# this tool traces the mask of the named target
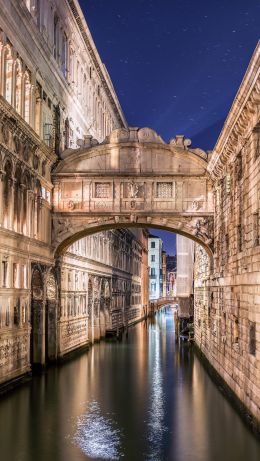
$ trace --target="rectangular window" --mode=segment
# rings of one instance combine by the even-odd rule
[[[229,256],[229,235],[227,234],[226,233],[225,237],[226,251],[226,255],[228,259]]]
[[[13,263],[13,287],[15,288],[19,288],[19,282],[18,265],[17,263]]]
[[[151,262],[155,262],[155,255],[151,255]]]
[[[156,283],[153,283],[151,286],[151,291],[154,292],[156,291]]]
[[[10,325],[10,307],[8,303],[8,306],[6,308],[6,312],[5,325],[8,326]]]
[[[155,242],[151,242],[151,248],[155,248]]]
[[[242,179],[243,175],[243,168],[242,153],[239,153],[236,160],[236,166],[237,180],[240,181]]]
[[[254,128],[253,130],[254,138],[253,137],[254,141],[255,154],[254,156],[256,160],[260,155],[260,123],[258,123]]]
[[[256,353],[256,323],[254,322],[249,321],[249,352],[250,354],[255,355]]]
[[[56,60],[58,57],[58,35],[59,31],[58,24],[58,18],[55,14],[54,18],[53,27],[53,34],[54,52],[54,56]]]
[[[7,261],[2,261],[2,287],[6,288],[7,286],[7,273],[8,265]]]
[[[157,197],[160,198],[172,198],[173,192],[172,183],[170,182],[165,182],[161,183],[157,183]]]
[[[156,271],[155,268],[151,268],[151,274],[149,275],[154,276],[156,275]]]
[[[235,318],[233,324],[233,342],[234,344],[238,344],[239,338],[239,323],[237,318]]]
[[[253,246],[258,246],[259,244],[259,213],[257,212],[253,214]]]
[[[110,196],[110,183],[95,183],[95,197],[98,198],[109,198]]]
[[[21,288],[27,288],[27,269],[25,265],[21,265]]]
[[[20,323],[20,298],[17,298],[16,303],[14,306],[13,317],[13,321],[14,325],[17,325],[17,327]]]
[[[256,144],[255,157],[258,158],[260,154],[260,135],[258,132],[257,142]],[[259,130],[260,132],[260,127]]]
[[[237,251],[240,252],[242,251],[242,246],[243,242],[242,235],[242,227],[240,223],[237,227]]]
[[[68,42],[66,34],[64,32],[62,40],[62,72],[65,77],[67,76],[68,66],[67,57],[68,59]]]

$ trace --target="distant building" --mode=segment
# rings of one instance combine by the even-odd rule
[[[177,268],[177,256],[175,255],[167,255],[167,272],[175,272],[176,274]]]
[[[175,297],[176,295],[176,285],[177,265],[177,256],[175,255],[173,256],[167,255],[166,265],[167,279],[166,295],[170,297]]]
[[[154,300],[160,298],[163,294],[163,287],[162,264],[162,247],[163,243],[161,239],[156,236],[150,235],[148,239],[148,262],[150,270],[149,273],[150,277],[149,282],[149,296],[150,300]]]
[[[192,308],[193,282],[194,249],[194,242],[190,239],[177,234],[176,246],[177,250],[177,273],[176,294],[179,300],[179,316],[188,318],[192,313]]]
[[[166,297],[167,293],[167,255],[165,251],[162,251],[162,285],[163,283],[162,290],[162,296],[165,297]]]

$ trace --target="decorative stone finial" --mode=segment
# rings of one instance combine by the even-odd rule
[[[176,135],[174,139],[173,137],[170,141],[170,145],[171,145],[187,150],[190,145],[191,145],[192,141],[184,136],[185,135]]]

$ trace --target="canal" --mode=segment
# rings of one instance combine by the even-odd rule
[[[164,461],[260,461],[260,444],[247,428],[237,414],[212,381],[188,344],[176,345],[174,339],[173,313],[169,312],[157,314],[155,319],[140,323],[129,330],[129,335],[120,342],[106,341],[97,344],[87,352],[60,366],[50,368],[46,374],[34,377],[32,381],[11,392],[0,400],[0,461],[85,461],[89,460]]]

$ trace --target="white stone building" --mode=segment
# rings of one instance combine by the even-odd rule
[[[177,267],[176,288],[176,295],[178,299],[179,305],[179,317],[188,317],[193,313],[191,295],[193,295],[193,281],[194,259],[194,243],[192,240],[185,237],[181,235],[177,235],[176,238]]]
[[[163,286],[162,263],[162,249],[163,243],[161,239],[156,236],[150,235],[148,239],[148,250],[149,272],[150,272],[149,277],[149,286],[150,284],[149,293],[149,299],[154,300],[159,299],[163,294]]]
[[[143,255],[146,237],[124,231],[125,250],[129,255],[127,269],[125,263],[111,259],[111,246],[121,241],[122,232],[114,231],[107,235],[91,237],[74,245],[66,255],[54,264],[51,236],[52,180],[51,170],[63,151],[86,145],[94,145],[103,140],[113,129],[126,126],[126,122],[109,76],[99,56],[77,1],[45,0],[38,2],[31,0],[0,0],[0,253],[0,384],[29,372],[32,363],[43,365],[47,359],[54,359],[103,335],[105,330],[133,322],[147,310],[146,296],[141,289],[142,260],[146,261],[147,256]],[[86,258],[84,245],[91,245],[90,255]],[[110,249],[110,254],[101,256],[106,247]],[[97,254],[91,253],[94,242]]]

